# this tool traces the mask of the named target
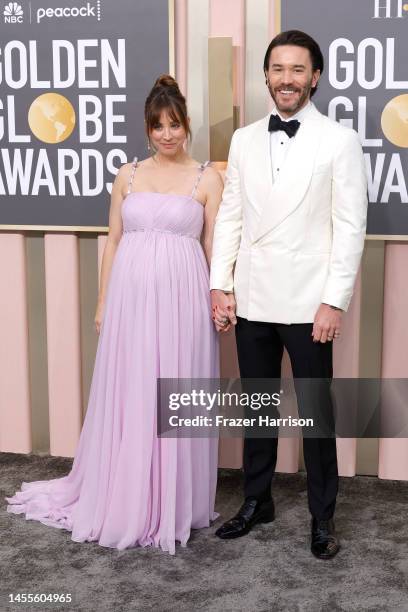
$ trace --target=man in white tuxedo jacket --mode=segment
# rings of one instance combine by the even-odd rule
[[[362,149],[356,132],[333,121],[320,113],[311,101],[323,68],[323,58],[318,44],[307,34],[297,31],[280,33],[271,43],[265,55],[264,70],[267,86],[276,106],[271,115],[235,132],[231,144],[224,192],[215,227],[210,279],[213,311],[218,331],[225,331],[235,324],[241,378],[280,378],[283,349],[288,351],[294,377],[328,379],[332,377],[332,341],[340,336],[342,312],[349,306],[364,244],[367,208],[367,185]],[[313,438],[304,437],[304,455],[308,478],[308,499],[312,520],[311,550],[317,558],[331,558],[339,551],[333,520],[338,484],[335,437]],[[218,529],[217,536],[226,539],[246,535],[256,523],[273,521],[274,513],[271,486],[276,463],[277,438],[248,438],[244,442],[244,504],[235,516]],[[327,393],[325,410],[332,411],[331,400]]]

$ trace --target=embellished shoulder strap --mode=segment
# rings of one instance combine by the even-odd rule
[[[210,161],[206,161],[200,165],[197,177],[191,194],[191,198],[194,198],[199,184],[204,171],[210,164],[211,163]]]
[[[128,195],[131,191],[131,189],[134,177],[135,172],[137,167],[138,159],[137,157],[134,157],[132,163],[132,168],[128,183]]]

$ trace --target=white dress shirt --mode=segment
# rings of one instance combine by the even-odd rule
[[[274,183],[279,177],[286,159],[289,149],[292,145],[296,135],[291,138],[284,131],[280,130],[274,132],[270,132],[270,155],[272,167],[272,179]],[[300,110],[299,112],[287,119],[281,116],[275,107],[271,114],[277,115],[285,122],[293,120],[297,120],[301,123],[305,116],[312,109],[312,103],[309,101],[307,105]]]

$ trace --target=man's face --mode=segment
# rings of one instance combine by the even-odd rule
[[[292,45],[282,45],[274,48],[271,53],[269,61],[269,68],[266,74],[269,91],[276,105],[277,109],[283,117],[289,117],[293,115],[306,105],[310,98],[311,89],[316,86],[320,76],[320,70],[313,71],[312,62],[309,50],[303,47]]]

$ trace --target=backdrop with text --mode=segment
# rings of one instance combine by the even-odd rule
[[[21,5],[13,1],[7,4],[0,18],[0,141],[0,224],[5,229],[50,226],[78,229],[100,228],[108,225],[109,193],[119,166],[135,155],[144,156],[146,152],[146,140],[143,128],[143,110],[145,98],[158,75],[169,72],[171,4],[168,0],[122,0],[64,1],[64,9],[57,9],[52,0],[32,0]]]
[[[364,148],[369,184],[368,234],[387,237],[408,236],[408,193],[407,186],[408,172],[408,78],[406,58],[408,53],[408,4],[400,0],[317,0],[302,3],[297,0],[283,0],[281,4],[281,30],[299,29],[307,32],[319,41],[327,64],[315,99],[320,110],[334,119],[357,130]]]

